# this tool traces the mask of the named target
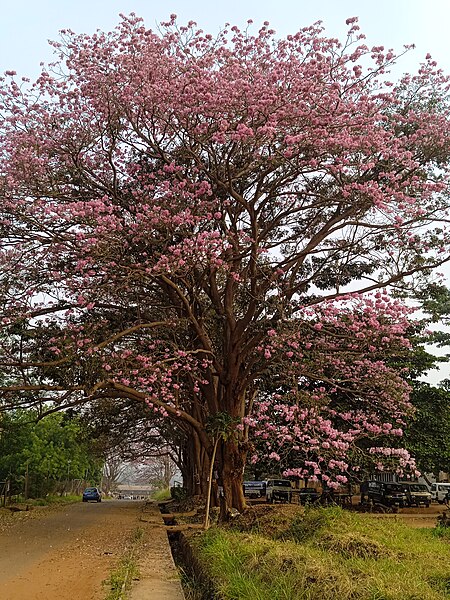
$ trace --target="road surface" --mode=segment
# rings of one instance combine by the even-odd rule
[[[121,557],[132,534],[140,526],[139,519],[142,503],[131,501],[104,501],[100,503],[77,503],[38,514],[38,510],[30,512],[29,518],[21,512],[19,522],[0,530],[0,600],[7,600],[83,600],[98,599],[106,596],[106,591],[102,587],[102,582]]]

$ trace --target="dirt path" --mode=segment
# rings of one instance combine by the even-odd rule
[[[23,512],[16,522],[0,531],[0,599],[5,600],[69,600],[103,598],[106,594],[102,587],[102,583],[123,553],[132,533],[140,524],[138,520],[142,506],[139,502],[116,501],[105,501],[101,503],[75,504],[39,515],[31,514],[28,519]]]

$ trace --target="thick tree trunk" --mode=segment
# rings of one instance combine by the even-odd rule
[[[246,503],[243,491],[243,472],[246,461],[247,449],[242,447],[235,439],[233,438],[223,441],[221,451],[220,478],[219,482],[223,488],[223,500],[221,504],[220,520],[224,520],[228,518],[230,509],[233,508],[241,512],[246,508]]]
[[[186,444],[183,453],[182,470],[183,482],[183,486],[186,490],[188,496],[197,496],[206,499],[208,487],[208,482],[209,458],[208,454],[200,444],[198,437],[195,432],[191,432],[190,437]]]

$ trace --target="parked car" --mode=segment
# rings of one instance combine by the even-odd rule
[[[85,489],[82,496],[82,500],[83,502],[87,502],[92,501],[101,502],[101,493],[98,488],[94,487],[90,487]]]
[[[262,481],[244,481],[243,486],[244,496],[250,498],[258,498],[266,496],[266,482]]]
[[[320,492],[314,488],[310,487],[306,487],[298,490],[299,498],[299,504],[310,504],[320,499]]]
[[[429,508],[431,501],[431,494],[425,484],[421,484],[413,482],[401,482],[402,486],[403,486],[407,496],[407,502],[408,506],[418,506],[422,504]]]
[[[408,501],[407,495],[402,484],[391,482],[382,482],[375,480],[369,480],[371,481],[366,481],[361,484],[361,503],[363,504],[367,501],[376,504],[381,504],[385,506],[394,506],[403,507],[407,505]]]
[[[290,503],[292,498],[292,486],[290,481],[288,480],[271,479],[266,481],[266,498],[268,503],[272,503],[277,501]]]
[[[431,496],[432,500],[436,501],[442,505],[446,500],[447,494],[450,490],[450,483],[443,482],[445,483],[433,483],[431,486]]]

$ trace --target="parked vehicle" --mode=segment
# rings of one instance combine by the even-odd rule
[[[390,482],[382,482],[374,480],[366,481],[361,484],[361,502],[363,505],[366,501],[373,504],[379,504],[390,507],[394,506],[403,507],[407,505],[408,501],[407,495],[402,484]]]
[[[450,483],[433,483],[431,486],[431,499],[441,504],[445,502],[447,494],[450,490]]]
[[[306,487],[298,490],[299,499],[299,503],[304,505],[305,504],[310,504],[315,502],[319,500],[321,496],[320,492],[314,488],[310,487]]]
[[[413,482],[401,482],[407,496],[407,502],[408,506],[420,506],[421,504],[428,508],[431,502],[431,494],[425,484],[421,484]]]
[[[266,482],[262,481],[244,481],[243,486],[244,496],[248,498],[260,498],[266,496]]]
[[[266,481],[266,498],[268,503],[272,503],[277,501],[290,503],[292,499],[292,486],[290,481],[288,480],[271,479]]]
[[[101,492],[95,487],[90,487],[85,489],[82,496],[82,500],[83,502],[87,502],[92,501],[101,502]]]

